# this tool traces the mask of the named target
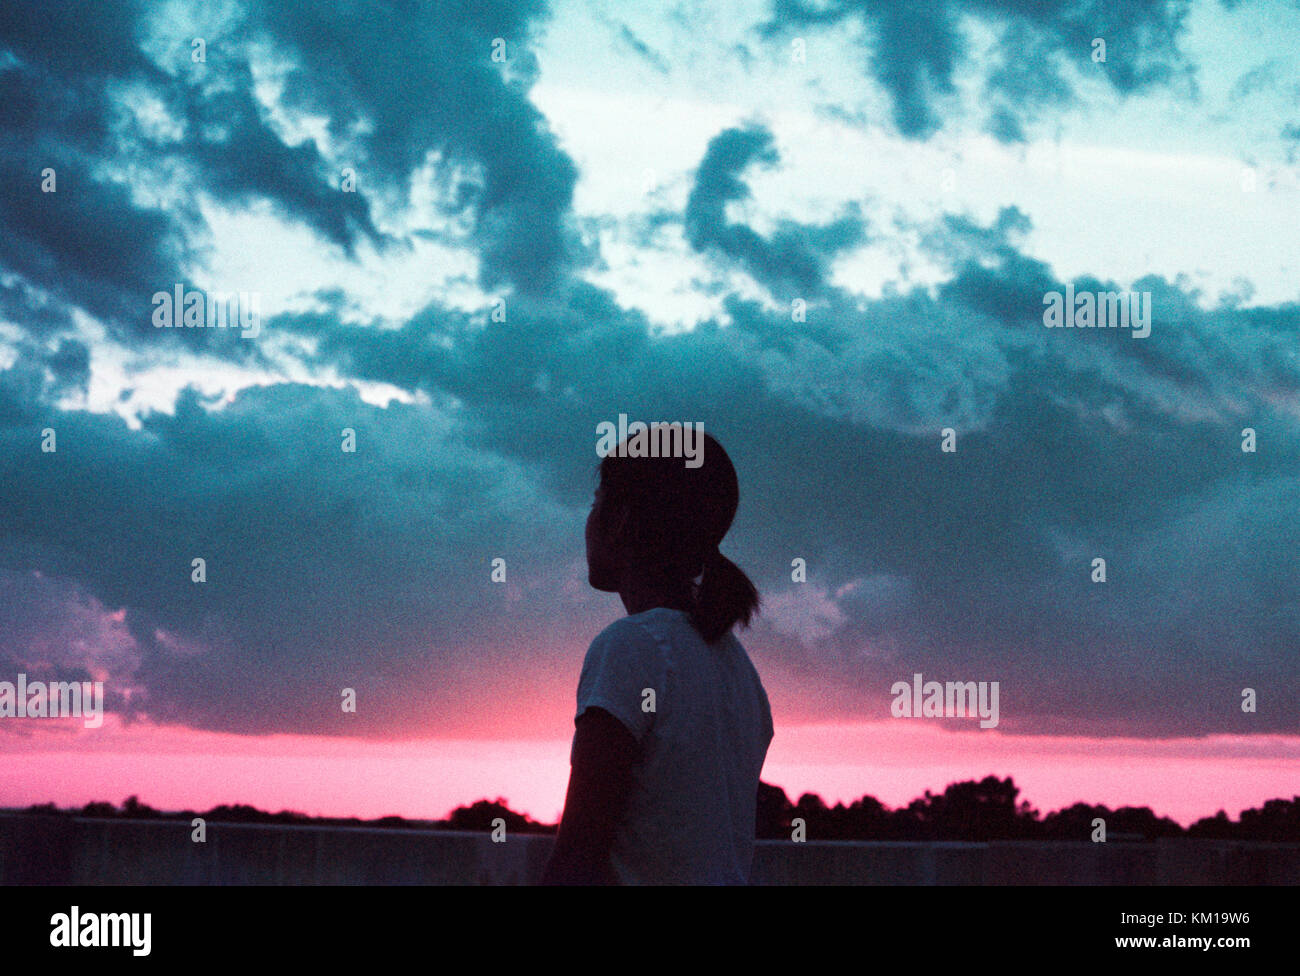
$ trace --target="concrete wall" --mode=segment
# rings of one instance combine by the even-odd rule
[[[527,884],[539,879],[554,841],[549,835],[511,835],[506,843],[493,843],[487,834],[467,832],[208,823],[206,844],[192,843],[189,822],[82,818],[0,813],[0,884]],[[1171,840],[1152,843],[1024,842],[961,843],[760,841],[757,845],[753,881],[762,884],[1300,884],[1300,844]]]

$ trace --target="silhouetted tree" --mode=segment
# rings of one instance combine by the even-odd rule
[[[1253,809],[1243,811],[1240,818],[1241,834],[1245,839],[1284,841],[1300,841],[1300,794],[1291,800],[1277,799],[1266,801],[1262,809],[1257,811]]]
[[[1291,800],[1275,799],[1266,801],[1261,809],[1242,810],[1239,822],[1234,823],[1223,810],[1219,810],[1214,817],[1200,819],[1187,830],[1187,836],[1210,839],[1236,839],[1266,841],[1300,841],[1300,795]]]
[[[1010,777],[1005,780],[990,776],[979,782],[971,781],[950,784],[942,795],[936,795],[927,790],[923,798],[913,801],[907,808],[914,816],[918,825],[929,839],[972,840],[1019,839],[1032,837],[1040,833],[1037,813],[1027,802],[1017,803],[1018,789]]]
[[[504,820],[507,832],[540,833],[554,832],[555,827],[538,823],[525,816],[510,810],[503,798],[498,797],[495,801],[480,800],[467,807],[459,807],[450,814],[446,826],[453,830],[489,831],[493,829],[492,820],[499,818]]]
[[[1300,842],[1300,797],[1267,800],[1261,808],[1244,810],[1236,823],[1221,809],[1214,817],[1202,818],[1185,830],[1170,818],[1156,815],[1149,807],[1111,808],[1079,802],[1043,817],[1027,802],[1018,800],[1019,792],[1012,779],[989,778],[950,784],[942,794],[926,793],[906,806],[893,810],[868,794],[846,806],[841,802],[830,808],[818,794],[806,792],[793,805],[781,788],[760,781],[756,805],[756,837],[770,839],[790,839],[792,817],[802,817],[807,825],[807,840],[939,840],[1048,839],[1084,841],[1091,839],[1094,818],[1105,819],[1108,839],[1140,838],[1145,841],[1182,836],[1205,839]],[[366,824],[412,828],[428,826],[391,815],[367,822],[356,818],[317,818],[293,811],[267,812],[248,805],[220,805],[201,815],[210,822],[312,824],[346,827]],[[490,832],[494,818],[503,818],[509,831],[529,833],[555,833],[556,825],[542,824],[509,809],[504,798],[459,807],[436,827]],[[119,808],[105,801],[93,801],[77,810],[62,811],[52,803],[32,805],[25,812],[41,815],[152,818],[191,820],[196,814],[191,811],[165,813],[152,809],[132,794]]]
[[[1235,835],[1237,825],[1232,822],[1224,810],[1220,809],[1213,817],[1203,818],[1195,822],[1188,830],[1189,836],[1207,839],[1229,839]]]
[[[889,808],[872,796],[865,795],[847,807],[845,822],[849,829],[849,834],[842,839],[851,839],[855,836],[865,839],[888,840],[898,839],[897,834],[899,825]]]
[[[156,810],[140,802],[138,796],[132,794],[122,804],[122,817],[142,819],[157,819],[162,815]]]
[[[1170,818],[1157,816],[1149,807],[1122,807],[1112,813],[1111,818],[1107,820],[1107,832],[1139,835],[1149,841],[1163,837],[1175,837],[1184,835],[1184,829]]]
[[[1090,841],[1094,832],[1093,821],[1099,818],[1105,821],[1108,834],[1113,830],[1113,815],[1111,810],[1103,805],[1092,805],[1080,802],[1062,810],[1047,814],[1042,821],[1044,839],[1075,841]]]

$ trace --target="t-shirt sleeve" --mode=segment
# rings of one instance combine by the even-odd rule
[[[636,623],[621,619],[605,629],[592,642],[585,658],[578,686],[576,720],[590,707],[602,708],[619,720],[640,744],[652,727],[655,715],[650,703],[656,708],[665,693],[666,674],[663,655],[650,634]]]

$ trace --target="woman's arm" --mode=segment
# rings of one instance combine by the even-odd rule
[[[592,707],[583,712],[576,723],[571,770],[564,811],[553,853],[542,879],[542,884],[617,884],[610,858],[616,827],[626,807],[632,780],[632,768],[640,752],[634,737],[620,721],[603,709]]]

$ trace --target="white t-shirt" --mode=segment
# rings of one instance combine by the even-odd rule
[[[613,868],[622,883],[748,884],[755,833],[756,791],[773,730],[769,701],[757,673],[739,640],[731,632],[709,647],[680,610],[657,608],[617,620],[597,636],[587,652],[579,682],[575,720],[589,707],[600,707],[624,723],[641,747],[641,759],[634,767],[629,805],[616,834],[612,854]]]

